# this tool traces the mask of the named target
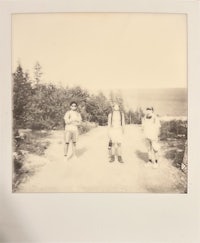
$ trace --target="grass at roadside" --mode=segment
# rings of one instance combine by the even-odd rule
[[[45,151],[49,145],[48,137],[52,131],[42,130],[19,129],[14,132],[13,143],[13,191],[17,190],[18,186],[30,176],[34,174],[37,168],[45,163],[41,156],[45,154]],[[80,125],[79,130],[80,134],[86,133],[97,125],[94,123],[84,122]],[[38,156],[37,163],[36,165],[31,164],[31,161],[28,161],[27,158],[31,159],[34,156]]]
[[[26,177],[30,175],[34,174],[34,170],[27,169],[26,164],[26,159],[29,154],[34,154],[39,156],[43,155],[49,144],[49,143],[46,139],[49,134],[49,132],[45,131],[34,131],[26,129],[20,129],[22,130],[15,131],[13,141],[13,191],[15,191],[20,183],[25,180]]]
[[[185,120],[173,120],[169,121],[161,121],[160,139],[162,143],[162,147],[166,158],[172,161],[172,163],[175,167],[180,168],[182,163],[185,149],[185,144],[187,140],[187,121]]]

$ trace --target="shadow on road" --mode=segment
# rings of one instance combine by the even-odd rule
[[[148,160],[148,153],[140,151],[141,150],[137,150],[136,153],[137,157],[145,162],[149,161]]]
[[[77,151],[76,152],[78,157],[83,155],[87,150],[84,146],[83,148],[77,149]]]

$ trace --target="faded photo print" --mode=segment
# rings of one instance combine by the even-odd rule
[[[33,14],[12,14],[12,102],[13,128],[12,178],[13,192],[17,193],[48,192],[110,192],[149,193],[187,193],[187,176],[188,167],[187,144],[187,16],[182,14],[122,13],[37,13]]]

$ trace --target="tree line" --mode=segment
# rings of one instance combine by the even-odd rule
[[[101,91],[97,94],[90,94],[88,90],[80,87],[81,86],[71,87],[64,87],[42,82],[42,73],[40,64],[36,63],[34,70],[34,79],[32,80],[27,72],[25,72],[20,64],[17,66],[16,70],[13,74],[13,124],[16,129],[22,128],[39,129],[60,129],[64,127],[64,122],[63,117],[65,113],[69,108],[69,105],[72,100],[77,102],[79,111],[82,115],[83,121],[93,122],[99,125],[106,125],[108,115],[111,111],[111,104],[116,101],[122,109],[125,115],[126,123],[133,123],[140,124],[143,113],[141,109],[134,111],[130,109],[126,110],[124,107],[124,102],[123,98],[120,94],[110,93],[109,97],[106,97]]]

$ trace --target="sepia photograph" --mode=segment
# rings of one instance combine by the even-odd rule
[[[12,193],[56,193],[80,192],[129,193],[161,193],[186,194],[188,190],[188,149],[187,145],[188,131],[188,50],[187,15],[182,13],[111,13],[107,12],[87,13],[66,12],[61,13],[13,13],[11,18],[12,24],[11,38],[12,46]]]
[[[199,148],[200,120],[199,105],[200,73],[199,37],[200,2],[187,0],[108,0],[44,0],[40,1],[28,0],[0,0],[0,53],[1,86],[0,91],[0,125],[1,129],[0,164],[0,243],[25,242],[112,242],[159,243],[200,243],[199,185],[200,157]]]

